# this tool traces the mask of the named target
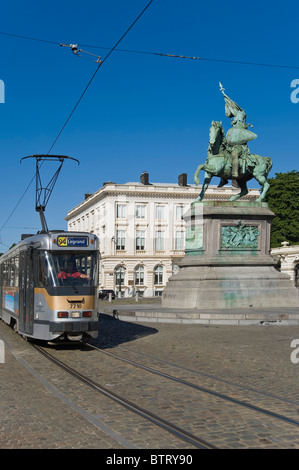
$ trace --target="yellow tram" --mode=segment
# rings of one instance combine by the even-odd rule
[[[28,236],[6,253],[0,257],[0,297],[1,301],[0,318],[25,337],[48,341],[65,339],[74,340],[79,340],[86,336],[97,337],[98,333],[97,295],[98,277],[98,238],[92,234],[81,232],[47,231],[49,232]]]

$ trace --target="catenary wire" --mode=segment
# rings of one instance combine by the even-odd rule
[[[150,0],[149,2],[133,22],[121,37],[116,43],[109,51],[102,61],[98,64],[97,68],[83,91],[68,117],[53,142],[48,152],[48,155],[52,149],[59,138],[64,129],[72,116],[82,99],[92,82],[101,67],[112,53],[117,47],[119,43],[120,43],[133,27],[136,23],[141,17],[151,4],[154,0]]]
[[[55,45],[59,45],[60,44],[54,41],[42,39],[39,38],[22,35],[15,34],[6,32],[0,31],[0,34],[21,39],[23,39],[35,41],[51,44]]]
[[[126,31],[109,51],[102,61],[98,65],[96,69],[88,83],[84,89],[72,110],[53,142],[48,151],[47,156],[49,154],[65,128],[82,99],[92,82],[100,68],[112,53],[141,17],[153,2],[155,0],[150,0],[148,3],[138,16],[134,20]],[[22,195],[12,211],[2,226],[0,227],[0,233],[4,227],[13,214],[17,208],[37,175],[35,173],[33,177],[30,181]]]
[[[0,233],[6,225],[7,223],[10,219],[21,202],[23,198],[27,192],[29,188],[30,187],[34,180],[36,175],[34,174],[33,178],[32,178],[24,191],[21,196],[19,200],[7,218],[3,224],[0,229]],[[1,244],[6,246],[8,245],[6,245],[0,241]]]
[[[117,48],[116,50],[120,52],[134,53],[139,54],[152,55],[173,58],[195,60],[208,61],[228,63],[244,65],[248,65],[268,67],[287,68],[295,69],[299,69],[299,66],[276,64],[263,63],[253,62],[238,60],[227,59],[211,58],[192,56],[183,55],[159,52],[124,49]],[[93,49],[109,49],[108,47],[98,46],[94,45],[80,44],[81,47],[85,47]]]
[[[299,66],[289,65],[276,64],[272,64],[261,62],[253,62],[242,60],[238,60],[226,59],[203,57],[191,56],[175,54],[158,52],[152,51],[147,51],[128,49],[116,48],[112,49],[121,52],[140,54],[159,56],[163,57],[183,59],[194,60],[207,61],[227,63],[244,65],[248,65],[266,67],[280,68],[293,69],[299,69]],[[13,37],[46,43],[58,46],[60,46],[62,42],[59,42],[21,35],[0,31],[0,35],[4,35]],[[109,50],[112,48],[97,45],[81,44],[80,43],[80,47],[85,47],[95,49]]]

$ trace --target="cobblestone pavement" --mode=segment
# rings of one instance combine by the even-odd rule
[[[136,361],[142,359],[134,353],[142,354],[143,360],[148,365],[159,366],[155,359],[167,361],[173,376],[177,365],[187,368],[189,374],[203,386],[238,397],[239,393],[254,404],[288,416],[299,422],[299,350],[299,326],[247,326],[154,324],[119,321],[107,315],[101,315],[99,323],[99,338],[92,341],[108,351],[112,351]],[[62,373],[5,324],[0,321],[0,339],[5,342],[5,362],[0,364],[0,449],[38,448],[43,449],[72,448],[115,449],[189,448],[160,430],[153,432],[151,424],[146,424],[137,416],[121,410],[106,397],[95,398],[94,393],[87,391],[72,378]],[[163,392],[155,390],[155,378],[149,386],[136,371],[131,376],[118,361],[112,362],[102,358],[98,352],[85,354],[79,349],[62,352],[62,360],[72,358],[74,367],[87,367],[84,361],[90,361],[91,370],[99,369],[97,379],[105,381],[106,386],[116,387],[118,394],[127,389],[132,400],[135,392],[130,383],[148,399],[153,394],[154,406],[165,408],[168,413],[174,412],[183,404],[192,429],[199,435],[203,432],[221,448],[299,448],[299,427],[252,414],[244,422],[235,406],[213,401],[213,397],[201,398],[200,402],[186,400],[185,392],[170,387]],[[298,338],[297,347],[291,342]]]

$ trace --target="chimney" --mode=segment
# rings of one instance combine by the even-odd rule
[[[149,176],[148,172],[145,171],[141,174],[140,179],[140,183],[144,185],[149,185]]]
[[[178,176],[178,182],[179,186],[187,186],[187,173],[183,173]]]

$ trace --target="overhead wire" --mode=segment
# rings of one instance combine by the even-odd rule
[[[242,60],[224,59],[218,58],[202,57],[160,52],[118,48],[114,47],[113,50],[120,52],[133,53],[138,54],[151,55],[172,58],[193,60],[206,61],[218,62],[236,64],[245,65],[249,65],[265,67],[283,68],[290,69],[299,69],[299,66],[278,64],[273,64],[262,62],[253,62]],[[59,42],[48,40],[27,36],[9,33],[0,31],[0,35],[5,35],[22,39],[26,39],[55,45],[60,47],[61,43]],[[97,45],[81,44],[79,46],[94,49],[98,49],[109,50],[112,48]],[[85,50],[84,52],[88,54]]]
[[[35,173],[34,175],[30,181],[26,188],[19,199],[17,203],[7,218],[3,224],[0,228],[0,232],[1,232],[14,213],[21,202],[25,195],[29,189],[35,178]],[[6,246],[8,245],[3,244],[1,240],[0,242],[1,244]]]
[[[253,62],[227,59],[223,59],[200,57],[166,53],[150,51],[146,51],[116,48],[148,8],[154,0],[150,0],[146,6],[112,48],[102,46],[94,45],[81,44],[81,47],[94,48],[109,50],[109,51],[103,60],[97,61],[98,65],[95,71],[77,101],[50,147],[47,153],[48,156],[49,154],[59,138],[78,106],[104,62],[106,61],[113,51],[159,56],[164,57],[182,59],[217,62],[257,66],[283,68],[292,69],[299,69],[299,66]],[[60,42],[22,35],[0,31],[0,35],[2,35],[44,43],[60,46],[62,45]],[[4,223],[0,228],[0,233],[15,211],[37,175],[34,175],[14,208]],[[0,240],[0,244],[7,246]],[[82,51],[88,54],[93,55],[88,52]]]
[[[284,68],[299,69],[299,66],[286,65],[278,64],[274,64],[244,61],[240,60],[223,59],[192,56],[183,55],[168,53],[157,52],[151,51],[146,51],[127,49],[122,49],[118,48],[117,51],[122,52],[141,54],[150,55],[173,58],[193,60],[208,61],[228,63],[259,66]],[[108,49],[107,47],[92,45],[82,44],[79,46],[94,49],[104,49],[102,50]]]
[[[54,41],[42,39],[39,38],[22,35],[16,34],[0,31],[0,35],[4,35],[21,39],[23,39],[35,41],[51,44],[55,45],[59,45],[60,44]]]
[[[47,154],[48,156],[49,154],[59,138],[72,116],[82,99],[94,79],[100,68],[129,32],[134,26],[149,7],[153,2],[155,0],[150,0],[138,16],[134,20],[126,31],[109,51],[102,61],[100,61],[95,71],[90,79],[70,113],[53,142],[48,151]],[[4,227],[15,211],[25,195],[37,175],[35,174],[31,180],[14,208],[0,229],[0,233]],[[54,42],[50,41],[39,40],[42,42],[50,42],[54,44]],[[36,39],[29,37],[26,39],[36,40]],[[4,244],[0,241],[1,244],[6,246],[8,246]],[[8,34],[14,36],[16,35]]]
[[[154,0],[150,0],[148,4],[146,6],[133,22],[121,37],[116,43],[109,51],[107,55],[105,56],[103,60],[100,61],[95,71],[92,76],[72,110],[59,132],[51,146],[47,154],[49,154],[52,149],[59,138],[64,129],[72,116],[82,99],[95,77],[101,67],[112,53],[117,47],[119,43],[120,43],[133,27]]]

